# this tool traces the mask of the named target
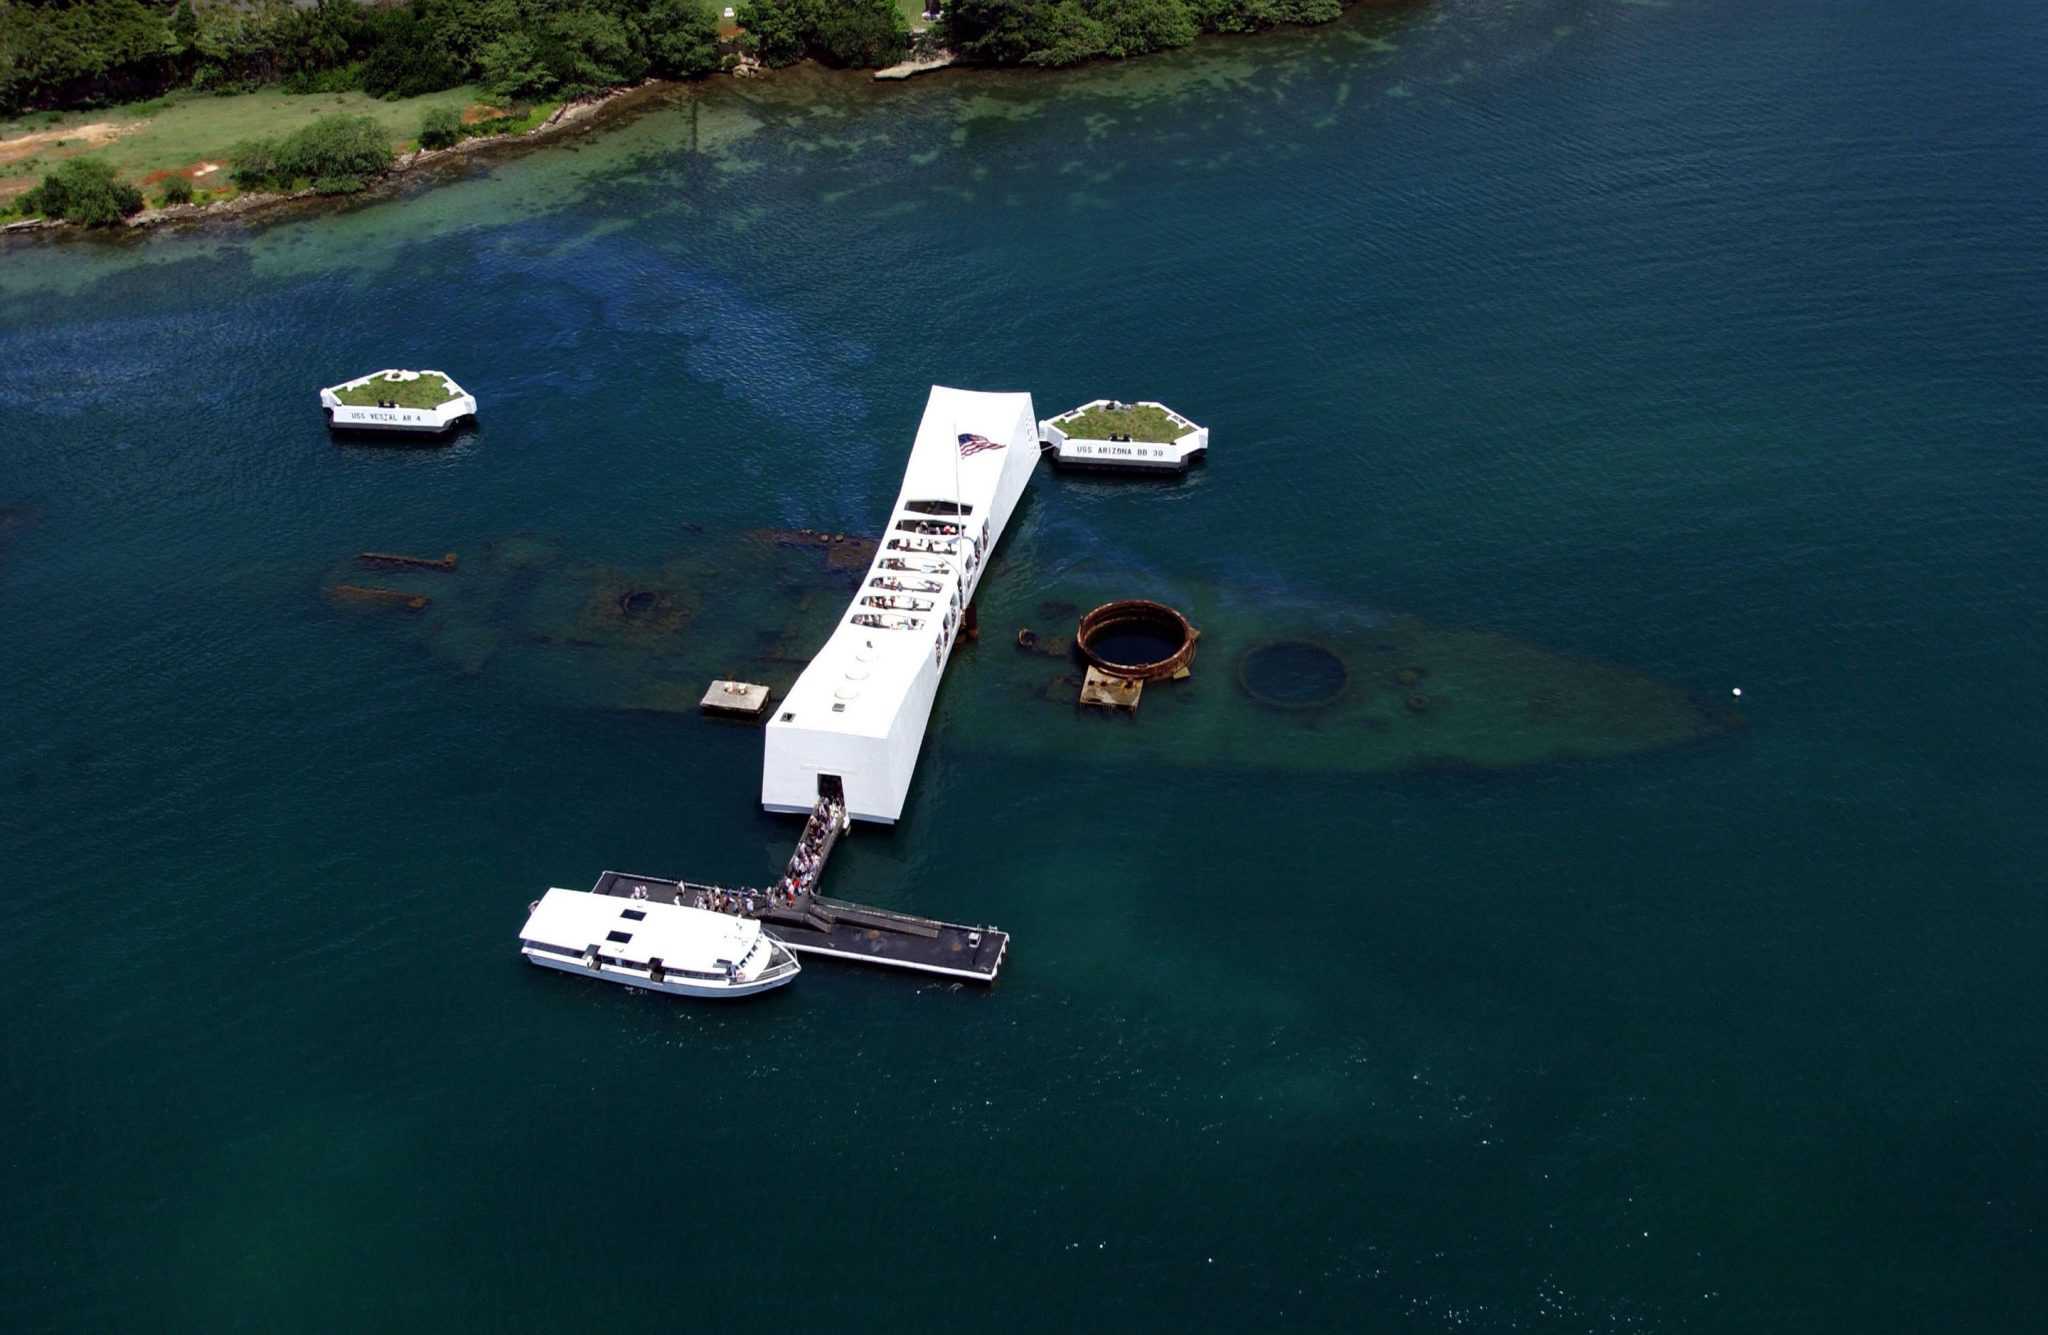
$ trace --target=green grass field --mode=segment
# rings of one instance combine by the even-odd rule
[[[376,406],[383,402],[392,402],[401,407],[426,409],[437,407],[455,396],[445,378],[431,373],[424,373],[414,380],[393,382],[380,377],[354,388],[337,390],[335,395],[342,403],[353,406]]]
[[[1171,443],[1188,430],[1174,422],[1164,411],[1154,407],[1128,406],[1120,409],[1095,408],[1066,418],[1054,419],[1054,424],[1071,438],[1105,440],[1113,434],[1129,436],[1133,441]]]
[[[202,162],[226,162],[229,149],[240,140],[281,136],[327,114],[368,115],[387,131],[395,147],[410,147],[427,109],[446,105],[460,112],[479,99],[480,90],[464,87],[410,99],[385,101],[360,93],[293,95],[273,90],[223,97],[187,92],[150,102],[79,112],[35,113],[0,124],[0,202],[30,188],[60,159],[85,153],[106,159],[124,177],[140,186],[153,173],[187,170]],[[195,187],[211,192],[229,187],[225,170],[195,178]],[[33,144],[8,144],[30,134],[49,136]],[[142,188],[153,204],[159,191],[152,184]]]

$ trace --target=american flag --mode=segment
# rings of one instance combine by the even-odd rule
[[[961,433],[958,437],[958,444],[961,457],[968,457],[986,450],[1004,448],[1004,443],[992,440],[979,434]]]

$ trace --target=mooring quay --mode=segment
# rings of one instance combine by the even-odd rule
[[[947,923],[827,898],[810,891],[796,892],[794,901],[769,891],[717,887],[679,880],[606,871],[593,888],[594,893],[630,899],[647,899],[748,914],[759,919],[791,951],[986,983],[993,983],[1006,953],[1010,935],[998,929]]]
[[[992,927],[954,924],[824,897],[816,889],[831,854],[852,825],[843,796],[835,791],[817,800],[783,873],[771,889],[725,887],[606,871],[592,888],[591,894],[667,904],[754,919],[773,931],[773,939],[793,951],[992,984],[1007,952],[1008,934]]]

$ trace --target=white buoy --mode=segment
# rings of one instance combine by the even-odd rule
[[[1732,689],[1732,695],[1739,698],[1742,694],[1742,689],[1738,687]]]

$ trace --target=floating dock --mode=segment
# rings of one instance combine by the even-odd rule
[[[811,891],[798,892],[794,897],[765,890],[713,886],[672,879],[605,871],[592,892],[631,899],[640,891],[648,899],[756,917],[791,951],[982,983],[993,983],[1007,953],[1008,933],[992,927],[948,923],[822,897]]]
[[[1009,936],[995,927],[955,924],[828,898],[816,892],[825,867],[838,842],[851,828],[851,818],[842,794],[830,794],[816,801],[782,875],[771,889],[706,886],[685,881],[605,872],[592,893],[652,900],[756,919],[772,931],[772,938],[792,951],[992,984],[1006,954]]]

